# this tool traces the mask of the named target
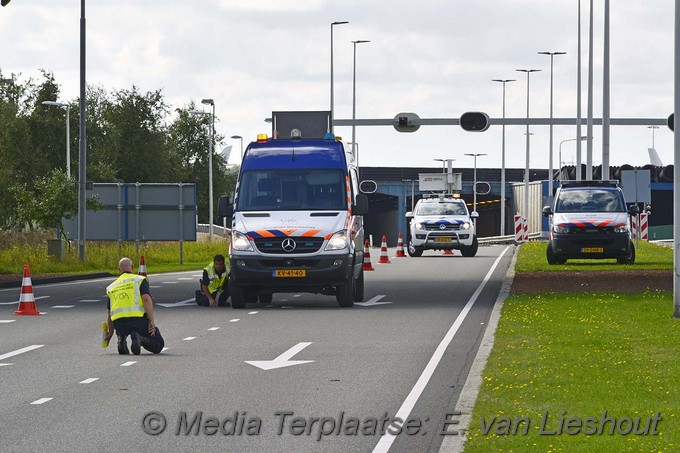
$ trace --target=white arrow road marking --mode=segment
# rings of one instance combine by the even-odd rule
[[[5,324],[14,322],[17,320],[0,320],[0,324]]]
[[[30,403],[32,405],[40,405],[45,403],[53,399],[54,398],[42,398]]]
[[[168,308],[173,308],[195,304],[195,298],[191,298],[193,299],[189,299],[182,301],[174,303],[157,303],[154,305],[159,305]]]
[[[98,380],[100,378],[89,378],[82,381],[78,383],[82,384],[89,384]]]
[[[49,308],[58,309],[66,309],[73,308],[76,306],[72,305],[56,305]]]
[[[128,367],[138,362],[134,361],[129,361],[127,362],[126,362],[120,365],[122,367]]]
[[[171,348],[165,347],[160,351],[163,352],[167,350]]]
[[[42,347],[45,345],[31,345],[11,352],[0,355],[0,361],[17,355],[37,349]]]
[[[10,305],[17,304],[19,303],[18,299],[17,301],[7,302],[0,302],[0,305]],[[51,296],[37,296],[39,297],[34,297],[34,298],[36,301],[42,299],[48,298]]]
[[[367,306],[372,306],[386,304],[391,304],[394,302],[386,302],[388,301],[381,302],[377,302],[381,299],[385,297],[385,295],[378,295],[366,302],[355,302],[355,305],[358,305],[366,307]]]
[[[314,362],[314,360],[288,360],[308,346],[312,344],[311,342],[301,342],[291,348],[279,356],[272,360],[264,361],[245,361],[249,364],[264,370],[268,370],[297,365]]]

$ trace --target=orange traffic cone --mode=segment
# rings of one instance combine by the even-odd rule
[[[395,257],[406,257],[403,244],[403,236],[401,232],[399,232],[398,238],[397,249]]]
[[[381,250],[381,254],[378,261],[379,264],[388,264],[392,262],[389,260],[386,241],[386,237],[384,234],[382,237]]]
[[[29,265],[25,264],[20,298],[18,310],[15,311],[14,315],[39,315],[40,313],[36,308],[35,301],[30,274]]]
[[[140,262],[138,270],[138,275],[140,275],[146,277],[147,277],[147,272],[144,255],[142,255],[140,259]]]
[[[445,249],[443,254],[446,255],[454,255],[453,251],[449,249]]]
[[[363,270],[366,271],[373,271],[375,270],[372,265],[370,260],[370,256],[369,241],[365,239],[364,251],[364,255]]]

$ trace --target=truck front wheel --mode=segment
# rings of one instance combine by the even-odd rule
[[[240,309],[245,308],[246,304],[246,295],[244,290],[242,286],[238,285],[235,281],[233,276],[230,276],[230,282],[229,282],[231,294],[231,302],[232,308],[236,309]]]
[[[337,286],[336,300],[341,307],[352,307],[354,303],[355,291],[355,282],[354,278],[351,273],[347,281],[342,285]]]

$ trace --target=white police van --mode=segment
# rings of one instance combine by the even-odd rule
[[[292,292],[308,292],[335,296],[340,307],[349,307],[364,298],[363,250],[364,232],[362,215],[368,212],[368,201],[365,194],[360,193],[357,170],[354,158],[332,134],[326,134],[325,139],[302,139],[300,130],[294,129],[290,139],[272,139],[263,134],[247,148],[240,168],[233,205],[223,208],[220,203],[220,215],[231,219],[232,237],[229,253],[231,268],[230,278],[231,304],[233,308],[243,308],[250,302],[271,303],[273,293]]]
[[[569,259],[598,259],[615,258],[619,264],[632,264],[635,260],[635,249],[632,241],[630,215],[637,215],[639,211],[638,205],[633,205],[628,209],[621,189],[616,181],[564,181],[556,193],[553,206],[544,206],[543,214],[550,217],[550,237],[546,253],[548,264],[563,264]]]
[[[410,256],[415,257],[421,257],[424,250],[460,250],[464,257],[474,257],[478,250],[478,243],[473,219],[479,217],[477,212],[469,213],[465,202],[460,198],[452,196],[439,195],[434,197],[424,198],[418,201],[413,211],[406,214],[407,219],[410,223],[407,249]]]

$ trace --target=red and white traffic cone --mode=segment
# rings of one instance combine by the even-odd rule
[[[138,270],[138,275],[140,275],[144,277],[147,277],[147,269],[146,267],[144,255],[142,255],[140,259],[140,262]]]
[[[397,249],[395,257],[406,257],[403,244],[403,236],[401,232],[399,232],[398,238]]]
[[[378,261],[379,264],[388,264],[392,262],[389,260],[386,241],[386,237],[384,234],[382,237],[381,250],[381,254]]]
[[[372,265],[370,259],[370,252],[369,241],[365,239],[364,252],[363,271],[373,271],[375,270]]]
[[[40,313],[36,308],[35,301],[30,274],[29,266],[25,263],[21,291],[18,310],[15,311],[14,315],[39,315]]]

